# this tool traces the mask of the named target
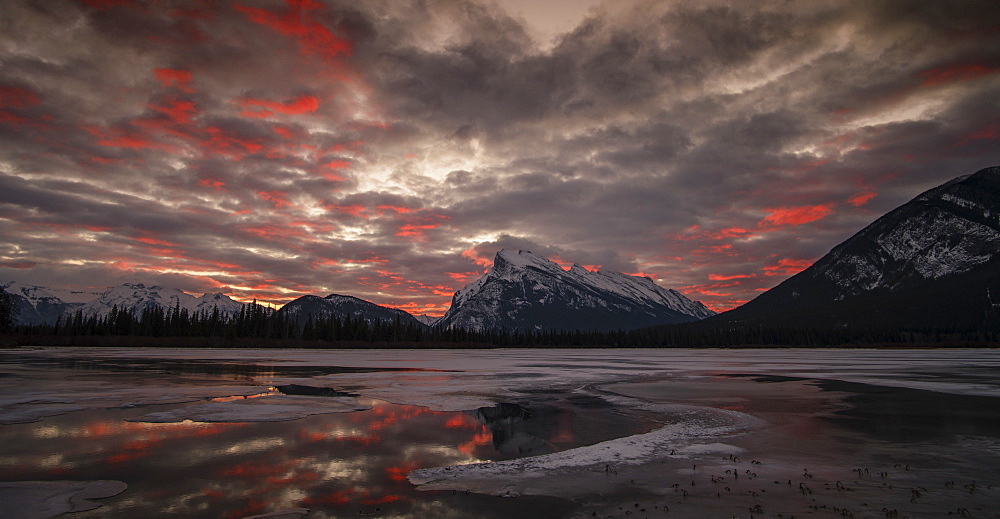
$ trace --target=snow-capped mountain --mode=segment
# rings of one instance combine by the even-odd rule
[[[422,315],[413,315],[413,317],[422,323],[428,326],[434,326],[441,318],[440,316],[436,316],[426,315],[420,314]]]
[[[310,295],[300,297],[284,305],[279,311],[292,321],[298,321],[303,327],[310,315],[314,318],[322,316],[327,317],[334,315],[341,319],[348,315],[355,319],[360,317],[371,323],[376,321],[393,322],[397,319],[403,324],[417,324],[424,327],[424,324],[410,314],[404,311],[375,304],[355,297],[335,294],[331,294],[325,297]]]
[[[655,325],[695,321],[715,314],[699,302],[690,300],[678,292],[658,286],[648,277],[632,276],[615,272],[591,272],[576,264],[567,271],[554,262],[530,252],[503,249],[496,256],[492,268],[482,277],[457,292],[447,313],[437,324],[441,326],[479,330],[498,329],[606,330],[631,329]]]
[[[744,305],[711,320],[813,326],[957,327],[1000,326],[1000,167],[992,167],[953,180],[926,192],[885,215],[832,250],[810,267]]]
[[[60,315],[73,310],[81,305],[81,303],[68,303],[55,294],[53,290],[44,287],[23,284],[18,282],[9,281],[0,284],[1,288],[13,297],[15,304],[18,308],[17,323],[29,325],[44,324],[53,324]]]
[[[125,309],[139,317],[145,308],[161,308],[166,311],[179,307],[192,314],[204,311],[211,313],[216,307],[223,316],[237,314],[244,305],[221,293],[206,293],[199,297],[188,294],[178,289],[158,286],[146,286],[140,283],[125,283],[119,286],[110,288],[95,299],[74,310],[80,310],[85,317],[96,315],[100,317],[107,315],[116,306],[120,309]]]

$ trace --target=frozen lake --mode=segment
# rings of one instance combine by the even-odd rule
[[[78,509],[72,517],[356,517],[627,517],[797,517],[815,514],[832,517],[942,517],[1000,517],[1000,351],[996,350],[434,350],[223,350],[52,348],[0,351],[0,500],[11,517],[52,517]]]

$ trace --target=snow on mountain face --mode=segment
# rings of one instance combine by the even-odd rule
[[[480,330],[505,328],[512,329],[622,329],[698,320],[715,314],[699,302],[692,301],[676,291],[660,287],[647,277],[631,276],[615,272],[591,272],[576,264],[568,272],[554,262],[530,252],[504,249],[497,253],[493,266],[487,274],[460,290],[454,295],[452,305],[438,325]]]
[[[841,290],[840,297],[878,289],[893,289],[922,280],[934,280],[967,272],[987,263],[1000,254],[1000,200],[995,191],[1000,182],[1000,168],[987,168],[973,175],[961,177],[922,194],[869,226],[816,263],[815,274],[833,281]]]
[[[909,329],[997,327],[1000,323],[999,306],[995,302],[1000,291],[1000,167],[992,167],[953,180],[920,195],[886,214],[836,247],[810,267],[747,303],[712,320],[789,326],[882,327]]]
[[[57,318],[65,312],[81,305],[77,303],[68,303],[53,293],[50,289],[32,285],[26,285],[18,282],[11,281],[0,283],[0,287],[13,297],[18,310],[17,324],[53,324]]]
[[[111,288],[103,293],[96,299],[83,305],[79,310],[86,316],[96,315],[100,317],[107,315],[114,307],[123,308],[137,316],[146,308],[161,308],[168,311],[177,307],[188,310],[192,314],[204,311],[210,313],[217,308],[220,314],[226,316],[238,313],[244,305],[220,293],[206,293],[199,297],[192,296],[178,289],[156,286],[148,287],[142,284],[126,283],[120,286]]]
[[[441,317],[437,316],[425,315],[413,315],[413,317],[422,323],[427,326],[434,326]]]

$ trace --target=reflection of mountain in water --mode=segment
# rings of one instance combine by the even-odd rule
[[[546,438],[551,438],[559,422],[557,415],[567,412],[551,408],[537,408],[530,410],[514,403],[501,403],[491,407],[481,407],[474,412],[475,417],[489,429],[492,435],[494,447],[501,453],[510,455],[517,454],[542,454],[556,451]]]

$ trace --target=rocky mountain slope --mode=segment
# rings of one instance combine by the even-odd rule
[[[992,167],[953,180],[926,192],[887,214],[836,247],[810,267],[737,309],[719,315],[706,323],[730,322],[755,323],[763,325],[910,328],[964,328],[1000,325],[1000,167]]]
[[[482,277],[457,292],[447,313],[437,324],[441,326],[481,330],[495,329],[596,330],[631,329],[654,325],[695,321],[715,314],[699,302],[692,301],[676,291],[662,288],[646,277],[632,276],[615,272],[591,272],[576,264],[568,272],[557,264],[531,252],[503,249],[496,256],[492,268]]]
[[[17,312],[16,322],[19,324],[38,325],[36,324],[54,323],[58,317],[79,307],[81,303],[70,303],[66,302],[47,288],[10,281],[0,285],[13,299]]]
[[[310,315],[314,318],[334,315],[341,319],[349,314],[353,319],[362,318],[371,323],[376,321],[393,322],[398,319],[403,325],[414,324],[424,327],[424,323],[405,311],[382,306],[351,296],[332,294],[322,298],[311,295],[303,296],[284,305],[279,311],[290,321],[298,321],[302,326]]]

